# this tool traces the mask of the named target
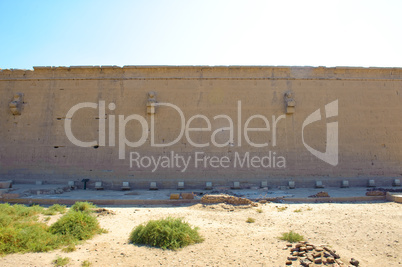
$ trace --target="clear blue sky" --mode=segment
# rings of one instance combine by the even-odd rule
[[[23,68],[30,69],[35,66],[106,65],[271,65],[324,66],[353,66],[402,67],[402,1],[358,1],[354,0],[340,1],[285,1],[280,0],[270,1],[223,1],[217,0],[147,1],[55,0],[42,1],[38,0],[0,0],[0,68]]]

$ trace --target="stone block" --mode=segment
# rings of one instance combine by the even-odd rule
[[[206,182],[206,184],[205,189],[208,190],[212,190],[213,186],[212,188],[212,182]]]
[[[367,187],[375,187],[375,180],[371,179],[369,180],[368,181]]]
[[[19,198],[19,194],[17,193],[5,193],[1,196],[5,199],[12,199]]]
[[[2,189],[11,188],[12,186],[12,181],[10,180],[6,181],[0,181],[0,188]]]
[[[9,189],[0,189],[0,197],[2,197],[2,195],[9,192]]]
[[[261,188],[268,187],[268,182],[266,181],[261,181],[261,185],[260,186]]]
[[[318,188],[324,188],[324,186],[322,182],[322,181],[317,180],[315,184],[315,187]]]
[[[130,187],[129,182],[123,182],[122,185],[121,189],[124,190],[130,190]]]
[[[341,188],[349,188],[349,181],[347,180],[343,180],[341,183]]]
[[[45,183],[42,181],[36,181],[35,184],[38,185],[42,185]]]
[[[232,189],[240,189],[240,182],[233,182],[233,186]]]
[[[150,188],[148,189],[153,190],[158,190],[157,183],[155,182],[151,182],[150,184]]]
[[[192,193],[181,193],[181,197],[184,199],[194,199],[194,194]]]
[[[401,186],[401,182],[400,179],[394,179],[393,183],[391,184],[394,186]]]
[[[95,182],[95,189],[98,190],[103,190],[104,189],[103,186],[102,182]]]
[[[178,182],[177,188],[181,190],[184,189],[184,182]]]
[[[172,200],[176,200],[180,199],[180,194],[172,193],[174,194],[170,194],[170,199]]]
[[[295,187],[295,182],[293,181],[289,181],[288,183],[289,189],[294,189]]]

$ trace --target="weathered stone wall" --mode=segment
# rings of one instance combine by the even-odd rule
[[[36,67],[32,70],[0,70],[0,179],[11,179],[19,183],[40,180],[56,183],[88,178],[92,181],[102,181],[108,186],[121,186],[121,181],[129,181],[133,187],[146,188],[151,181],[157,181],[159,187],[176,187],[178,181],[185,181],[185,187],[203,187],[208,180],[215,185],[229,185],[235,180],[244,184],[258,184],[262,181],[268,181],[268,185],[285,185],[290,180],[296,181],[296,186],[312,186],[315,180],[323,180],[325,185],[339,186],[341,179],[348,179],[351,186],[366,184],[367,178],[374,178],[378,185],[390,183],[391,179],[402,175],[402,121],[399,117],[402,113],[402,69],[390,68],[258,67],[158,66],[92,67]],[[304,127],[304,142],[315,150],[324,152],[326,148],[326,124],[338,122],[338,163],[330,165],[308,151],[302,140],[303,121],[319,108],[321,119]],[[156,102],[173,104],[183,112],[186,124],[193,115],[205,115],[190,122],[189,128],[203,128],[207,131],[188,132],[189,138],[184,134],[176,144],[165,147],[151,146],[151,131],[155,133],[155,144],[166,144],[173,141],[180,135],[181,123],[179,113],[170,106],[156,106],[155,115],[147,114],[148,91],[156,92]],[[171,157],[171,153],[190,160],[187,168],[177,165],[159,168],[130,165],[130,152],[135,157]],[[256,114],[263,115],[268,120],[270,131],[250,131],[245,135],[244,130],[247,119]],[[239,166],[248,151],[250,156],[265,157],[265,166],[269,163],[268,158],[271,154],[271,167]],[[98,142],[90,147],[78,147],[68,139],[65,130],[65,120],[70,120],[73,135],[80,140]],[[125,134],[127,139],[133,142],[146,138],[140,147],[119,146],[122,131],[118,127],[126,127]],[[71,120],[65,116],[73,106],[85,102],[90,102],[99,107],[78,109]],[[293,114],[287,114],[284,94],[291,91],[296,104]],[[195,161],[196,151],[199,156],[217,157],[224,160],[223,167],[213,168],[220,163]],[[23,93],[19,116],[9,105],[16,93]],[[141,116],[150,128],[144,134],[139,120],[133,120],[124,125],[123,120],[133,114]],[[325,106],[338,100],[338,115],[326,118]],[[250,121],[248,128],[267,128],[260,116]],[[99,144],[99,132],[104,132],[104,145]],[[250,142],[269,145],[264,147],[254,147]],[[108,132],[115,121],[114,137]],[[98,127],[104,118],[105,131]],[[151,116],[155,118],[155,128],[151,127]],[[230,126],[233,121],[233,131],[221,128]],[[210,144],[198,149],[194,144]],[[115,109],[111,111],[109,103],[115,103]],[[206,122],[205,117],[211,122],[210,131]],[[103,100],[106,110],[100,112]],[[212,144],[211,137],[217,144]]]

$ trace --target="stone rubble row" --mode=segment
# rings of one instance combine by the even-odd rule
[[[326,246],[316,246],[306,241],[302,241],[294,245],[290,243],[283,248],[290,251],[290,255],[287,259],[285,264],[288,266],[299,263],[297,266],[309,267],[325,265],[323,266],[339,267],[346,266],[345,263],[340,260],[340,256],[333,250]],[[349,263],[353,266],[359,266],[359,262],[352,258]]]

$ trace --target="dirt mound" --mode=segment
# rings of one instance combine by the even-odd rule
[[[387,193],[383,191],[379,191],[375,190],[377,191],[370,191],[366,192],[366,196],[385,196],[386,194]]]
[[[255,207],[251,205],[234,205],[222,203],[217,203],[219,204],[197,204],[192,206],[193,209],[202,210],[216,211],[220,212],[224,211],[229,212],[233,212],[248,209]]]
[[[114,215],[117,214],[113,211],[108,209],[102,208],[98,208],[100,209],[96,209],[95,211],[97,214],[97,216]]]
[[[315,198],[326,197],[330,197],[328,193],[324,191],[320,191],[322,192],[318,192],[317,194],[311,195],[308,197]]]
[[[201,199],[201,203],[204,204],[211,204],[224,203],[234,205],[246,205],[257,206],[258,204],[246,198],[239,197],[221,194],[222,195],[204,195]]]

